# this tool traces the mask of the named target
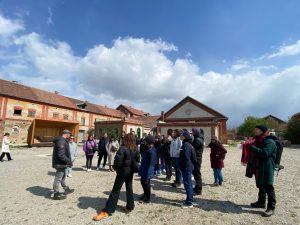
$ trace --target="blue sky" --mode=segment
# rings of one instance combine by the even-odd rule
[[[229,117],[229,126],[236,126],[248,115],[262,116],[272,114],[286,120],[293,114],[300,111],[299,95],[300,49],[300,30],[298,24],[300,17],[300,2],[291,0],[287,1],[249,1],[243,0],[219,1],[215,0],[189,1],[154,0],[150,1],[116,1],[112,0],[100,1],[32,1],[0,0],[0,77],[8,80],[15,79],[26,85],[32,85],[51,91],[58,89],[63,94],[84,99],[114,107],[120,103],[126,103],[147,110],[156,115],[162,110],[166,110],[185,96],[189,95],[216,109]],[[74,91],[74,86],[79,88]]]

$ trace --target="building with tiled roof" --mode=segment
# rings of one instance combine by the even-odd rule
[[[134,108],[130,106],[127,106],[122,104],[120,105],[116,108],[116,109],[122,112],[128,117],[132,117],[145,116],[149,116],[150,114],[141,110]]]

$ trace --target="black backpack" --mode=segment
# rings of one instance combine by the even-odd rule
[[[195,148],[192,146],[193,145],[189,143],[192,149],[191,156],[191,160],[194,166],[197,165],[197,157]]]
[[[277,148],[276,155],[276,157],[274,161],[275,163],[275,168],[277,171],[277,176],[279,172],[282,169],[284,169],[284,166],[280,165],[281,158],[283,151],[283,143],[279,140],[278,139],[274,140],[275,143]]]

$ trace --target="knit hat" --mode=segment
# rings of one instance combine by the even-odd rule
[[[191,137],[189,131],[185,130],[183,130],[181,135],[186,139],[191,139]]]
[[[268,130],[267,126],[263,125],[258,125],[254,127],[260,129],[264,134],[267,130],[268,132]]]
[[[145,137],[144,141],[148,144],[154,144],[155,142],[155,140],[153,136],[151,135],[149,135]]]

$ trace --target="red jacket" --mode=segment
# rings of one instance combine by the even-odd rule
[[[227,151],[223,146],[221,143],[213,144],[215,143],[210,143],[209,146],[211,149],[210,157],[211,161],[211,168],[224,168],[224,162],[225,156],[227,152]]]

